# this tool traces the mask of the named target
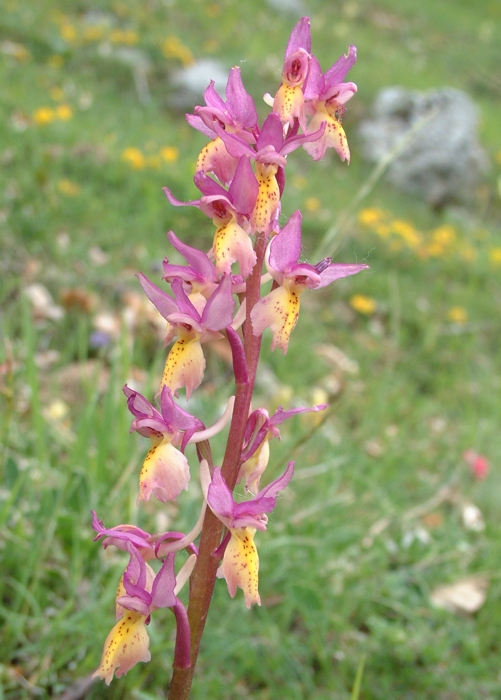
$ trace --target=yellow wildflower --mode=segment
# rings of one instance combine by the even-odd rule
[[[443,246],[437,242],[432,242],[431,244],[427,246],[425,250],[430,257],[440,257],[445,254],[445,251]]]
[[[33,114],[33,121],[35,124],[42,125],[48,124],[52,122],[56,119],[56,115],[53,109],[49,107],[41,107],[36,110]]]
[[[146,165],[146,159],[144,155],[140,149],[134,147],[130,147],[123,150],[121,157],[122,161],[126,162],[134,169],[144,169]]]
[[[468,316],[467,312],[464,308],[459,306],[454,307],[450,308],[447,314],[448,319],[453,322],[459,324],[464,324],[468,321]]]
[[[405,220],[401,219],[394,219],[391,224],[393,231],[404,238],[415,233],[414,226],[409,222]]]
[[[160,155],[166,162],[171,163],[177,161],[179,156],[179,151],[177,147],[171,146],[166,146],[160,150]]]
[[[315,212],[319,210],[321,205],[321,204],[320,200],[316,197],[308,197],[305,202],[305,208],[310,212]]]
[[[61,104],[56,107],[55,111],[56,117],[60,120],[66,121],[72,118],[73,114],[73,110],[71,106],[67,104]]]
[[[74,26],[68,22],[64,22],[64,23],[60,25],[60,32],[61,36],[65,42],[71,44],[76,42],[77,36],[77,32]]]
[[[177,36],[171,35],[165,39],[162,45],[162,52],[166,58],[177,58],[182,62],[184,66],[189,66],[194,64],[195,60],[192,53],[189,48],[185,46]]]
[[[359,222],[363,225],[369,227],[373,226],[378,223],[382,221],[385,217],[384,211],[378,208],[366,208],[361,210],[358,216]]]
[[[488,255],[490,263],[496,265],[501,265],[501,247],[494,247],[490,249],[489,250]]]
[[[432,241],[437,244],[441,246],[448,246],[452,244],[455,240],[456,236],[456,232],[453,226],[446,224],[437,228],[432,231]]]
[[[362,314],[367,315],[371,315],[375,312],[376,308],[376,302],[373,298],[360,294],[356,294],[351,297],[349,302],[352,308]]]
[[[80,191],[80,186],[77,184],[67,179],[61,179],[57,184],[57,189],[63,194],[69,196],[76,196]]]
[[[400,236],[407,244],[411,248],[417,248],[421,243],[421,235],[410,222],[400,219],[396,219],[391,222],[391,228],[394,233]]]

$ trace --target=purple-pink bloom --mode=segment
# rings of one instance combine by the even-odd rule
[[[307,17],[302,17],[295,26],[292,31],[285,52],[285,58],[286,58],[301,49],[305,50],[307,53],[311,53],[311,40],[310,19]]]
[[[129,563],[120,583],[116,598],[117,610],[117,622],[106,639],[100,664],[93,676],[102,678],[109,686],[114,674],[118,677],[125,674],[138,662],[147,662],[152,658],[149,649],[149,637],[145,627],[149,624],[151,613],[160,608],[171,608],[175,614],[177,625],[175,664],[183,668],[189,666],[190,631],[185,609],[175,594],[176,579],[174,571],[174,554],[168,554],[157,575],[145,561],[141,554],[132,544],[128,542],[127,547],[130,557]]]
[[[280,347],[285,355],[287,350],[290,334],[297,323],[300,307],[300,296],[306,288],[317,289],[328,285],[338,279],[355,274],[369,267],[365,264],[349,264],[331,263],[331,258],[326,258],[315,265],[299,262],[301,251],[301,214],[298,209],[290,218],[286,225],[270,242],[267,266],[268,270],[279,286],[258,301],[252,310],[251,317],[254,335],[261,335],[266,327],[270,327],[273,335],[272,348]]]
[[[214,128],[215,123],[221,125],[222,129],[236,133],[249,143],[255,142],[258,117],[256,108],[251,97],[244,89],[239,68],[234,66],[230,72],[226,88],[226,103],[216,91],[212,80],[204,94],[206,106],[195,107],[195,115],[185,115],[189,124],[213,140],[202,149],[196,164],[196,171],[211,172],[224,184],[228,185],[234,177],[238,159],[228,153],[221,138]]]
[[[210,487],[209,485],[207,500],[210,507],[218,518],[223,522],[228,529],[243,527],[252,527],[262,531],[266,531],[267,518],[265,514],[270,512],[275,508],[278,492],[284,489],[292,478],[294,470],[294,462],[290,462],[284,473],[259,492],[255,497],[241,503],[236,503],[231,492],[222,476],[220,468],[216,467],[213,472]]]
[[[183,202],[175,198],[167,187],[162,188],[172,206],[194,206],[200,209],[210,218],[220,220],[225,220],[230,217],[235,217],[241,225],[245,225],[254,207],[258,191],[258,183],[250,165],[249,155],[242,155],[238,160],[238,166],[230,185],[228,191],[202,171],[195,172],[194,181],[203,196],[198,200]]]
[[[281,193],[280,183],[283,183],[283,176],[278,175],[280,169],[285,168],[287,155],[294,150],[304,144],[319,138],[325,130],[323,126],[315,133],[298,135],[296,129],[284,136],[281,120],[278,114],[272,113],[266,118],[254,148],[239,136],[226,131],[215,123],[214,128],[223,141],[230,154],[237,158],[247,155],[256,162],[256,175],[259,187],[255,205],[250,218],[251,230],[268,233],[276,226],[279,213],[279,208]]]
[[[195,294],[200,294],[207,300],[215,290],[218,283],[218,276],[215,267],[207,255],[198,249],[192,247],[180,241],[171,230],[167,235],[169,241],[172,245],[188,262],[187,266],[179,265],[170,263],[168,257],[163,260],[163,279],[169,283],[172,283],[174,279],[178,278],[182,280],[184,284],[184,289],[190,298]]]
[[[286,49],[282,74],[282,83],[274,98],[273,105],[273,111],[279,115],[282,124],[287,124],[292,127],[296,118],[302,129],[306,131],[304,104],[303,86],[307,78],[311,56],[311,38],[309,18],[303,17],[293,29]]]
[[[138,278],[145,293],[161,314],[169,323],[166,339],[167,344],[177,335],[177,340],[169,352],[160,386],[168,386],[175,396],[179,388],[185,387],[187,399],[201,383],[205,367],[205,360],[200,343],[220,338],[219,331],[231,325],[235,304],[232,294],[231,276],[224,275],[208,300],[202,299],[203,308],[197,309],[184,291],[182,279],[175,278],[171,284],[175,299],[155,285],[143,275],[139,273]]]
[[[307,113],[312,117],[308,125],[307,132],[315,132],[324,124],[325,129],[321,137],[313,142],[304,145],[304,149],[316,160],[322,159],[327,148],[334,148],[342,160],[350,161],[350,153],[345,133],[340,120],[346,109],[345,104],[357,92],[357,86],[352,82],[344,82],[346,75],[356,62],[357,53],[355,46],[349,46],[348,53],[340,57],[336,63],[324,74],[317,59],[313,56],[311,60],[308,76],[304,88]]]
[[[253,499],[237,504],[218,467],[214,469],[208,490],[207,499],[209,506],[215,514],[228,529],[231,535],[226,544],[223,559],[217,573],[218,577],[225,577],[230,595],[233,598],[238,587],[243,590],[247,608],[254,604],[261,604],[258,588],[259,559],[254,539],[256,530],[265,531],[267,523],[267,514],[274,509],[278,492],[284,489],[292,478],[295,463],[291,462],[284,473],[257,494]]]
[[[204,94],[206,105],[194,107],[196,116],[186,115],[187,121],[193,126],[209,136],[216,136],[211,131],[215,120],[236,132],[245,132],[247,138],[251,141],[253,130],[257,127],[258,119],[258,114],[252,97],[246,92],[242,82],[240,68],[234,66],[230,71],[226,87],[226,103],[215,90],[215,82],[211,81]],[[206,128],[202,129],[200,122],[201,120]]]
[[[316,133],[303,134],[291,133],[284,136],[280,119],[277,114],[271,112],[265,120],[254,147],[247,143],[239,135],[226,132],[215,123],[214,128],[224,141],[230,153],[236,157],[247,155],[257,163],[285,167],[287,155],[305,143],[319,138],[323,132],[323,128]]]
[[[197,309],[185,292],[181,279],[175,278],[171,285],[175,299],[155,285],[140,272],[137,276],[144,292],[160,313],[170,324],[166,339],[167,343],[175,336],[179,325],[188,326],[198,333],[202,342],[220,337],[218,332],[231,324],[235,305],[232,293],[230,276],[224,275],[219,281],[215,289],[208,300],[204,301],[202,309]]]
[[[156,609],[176,606],[177,600],[174,591],[176,583],[174,568],[174,553],[168,554],[162,566],[156,575],[149,568],[138,550],[133,545],[127,544],[127,550],[131,556],[123,578],[124,595],[120,595],[117,599],[118,605],[129,610],[134,610],[149,618],[150,614]]]
[[[182,490],[187,490],[190,478],[190,473],[188,461],[183,452],[186,445],[196,430],[204,429],[203,423],[176,405],[169,387],[163,386],[160,393],[161,413],[155,408],[138,392],[124,385],[123,389],[129,409],[134,416],[130,430],[138,432],[151,440],[151,447],[146,456],[140,472],[138,500],[149,500],[152,493],[159,501],[176,500]],[[181,451],[176,448],[181,444]]]
[[[269,444],[269,438],[281,438],[278,426],[287,419],[297,414],[322,411],[329,407],[326,403],[310,407],[285,410],[280,406],[271,417],[266,409],[262,408],[256,410],[251,413],[246,423],[242,453],[242,463],[238,474],[237,483],[244,479],[246,491],[253,493],[258,490],[261,477],[268,464],[270,451]]]
[[[141,394],[124,384],[123,391],[127,399],[127,405],[134,418],[131,424],[130,432],[136,431],[145,437],[155,436],[161,433],[170,436],[172,444],[180,444],[182,436],[182,450],[184,448],[195,431],[205,429],[202,422],[176,404],[169,387],[163,387],[160,393],[160,399],[161,413]]]
[[[103,547],[106,548],[111,545],[116,546],[119,550],[127,551],[127,544],[132,545],[144,554],[148,552],[154,557],[154,544],[151,543],[151,535],[136,526],[127,524],[123,524],[110,528],[106,528],[101,520],[98,519],[96,512],[92,510],[92,527],[97,533],[94,541],[105,538],[102,543]]]
[[[216,227],[213,243],[209,256],[214,258],[216,271],[220,274],[231,275],[231,265],[238,261],[242,276],[247,278],[257,260],[248,234],[251,230],[249,220],[255,206],[258,194],[258,182],[252,170],[249,157],[245,155],[239,158],[235,174],[227,191],[223,187],[201,171],[195,174],[194,180],[203,195],[200,199],[182,203],[174,197],[168,188],[164,188],[164,192],[173,206],[196,206],[212,219]]]

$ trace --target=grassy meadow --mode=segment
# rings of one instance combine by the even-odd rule
[[[278,502],[266,533],[258,534],[262,607],[246,610],[240,590],[232,602],[222,581],[218,581],[195,678],[192,698],[279,700],[494,700],[501,697],[501,516],[501,348],[501,108],[501,3],[496,0],[345,0],[264,1],[94,0],[1,0],[0,27],[0,470],[0,700],[27,700],[32,698],[146,700],[163,697],[170,677],[174,626],[171,611],[159,611],[150,626],[152,660],[107,686],[87,681],[99,662],[103,641],[114,623],[114,596],[127,556],[94,543],[89,511],[94,508],[107,526],[134,522],[149,531],[191,529],[201,501],[196,489],[180,496],[179,504],[136,504],[138,472],[146,450],[145,438],[129,433],[130,418],[121,389],[126,380],[152,399],[164,361],[163,328],[140,292],[135,273],[140,270],[159,284],[162,258],[173,257],[164,234],[171,229],[189,244],[210,248],[213,226],[198,209],[170,207],[160,188],[168,186],[180,200],[197,199],[192,166],[206,138],[188,127],[183,114],[202,101],[176,82],[180,71],[203,59],[220,62],[223,71],[240,64],[245,85],[265,115],[261,94],[277,90],[287,37],[300,15],[312,17],[313,50],[326,70],[352,43],[358,47],[358,62],[348,77],[359,86],[343,120],[353,155],[349,167],[330,153],[316,164],[303,151],[290,154],[282,212],[284,220],[298,207],[302,210],[306,260],[332,255],[340,262],[368,262],[370,270],[303,297],[302,313],[286,356],[270,352],[266,334],[257,401],[271,409],[329,401],[329,413],[299,416],[282,427],[282,441],[274,440],[268,478],[275,478],[289,459],[296,459],[296,475]],[[471,204],[438,210],[371,177],[372,169],[363,159],[356,131],[379,89],[393,84],[420,90],[448,85],[468,91],[481,112],[480,138],[491,165]],[[220,414],[231,387],[231,369],[217,343],[209,353],[205,384],[190,401],[190,409],[208,425]],[[215,440],[214,455],[222,454],[223,442]]]

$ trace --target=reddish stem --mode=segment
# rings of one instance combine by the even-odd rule
[[[188,615],[191,633],[191,667],[182,668],[174,663],[172,680],[169,689],[168,700],[185,700],[189,698],[195,667],[212,597],[219,562],[212,555],[220,543],[223,529],[223,525],[209,509],[207,509],[200,540],[197,562],[190,580],[190,589]],[[255,250],[257,258],[256,264],[246,283],[246,321],[243,328],[243,342],[247,366],[247,378],[237,371],[235,403],[222,468],[222,474],[229,488],[234,490],[240,466],[245,427],[250,409],[260,352],[261,338],[253,335],[250,314],[260,297],[260,281],[266,247],[266,235],[257,233]]]

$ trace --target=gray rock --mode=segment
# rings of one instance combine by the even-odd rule
[[[211,59],[203,59],[190,66],[177,70],[171,77],[171,83],[174,89],[172,94],[169,99],[172,106],[181,109],[193,109],[194,104],[203,104],[203,93],[209,84],[210,80],[215,80],[215,90],[225,99],[225,90],[229,72],[221,62]]]
[[[426,92],[417,92],[398,87],[384,88],[378,95],[373,106],[372,116],[361,123],[359,133],[362,140],[364,156],[370,161],[378,163],[385,159],[390,161],[387,170],[387,180],[401,189],[421,197],[433,206],[439,207],[452,203],[464,204],[470,202],[474,196],[475,189],[488,167],[487,157],[479,142],[478,135],[478,111],[476,105],[467,94],[459,90],[447,87]]]
[[[304,3],[300,0],[267,0],[267,4],[273,9],[284,14],[297,15],[298,19],[307,12]]]

